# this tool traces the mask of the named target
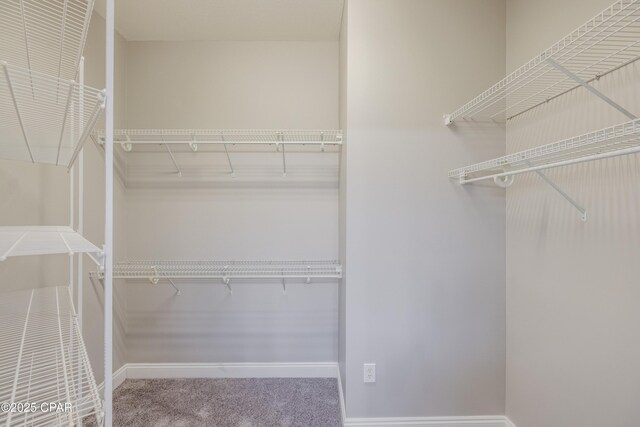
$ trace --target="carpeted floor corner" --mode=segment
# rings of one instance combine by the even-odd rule
[[[162,379],[126,380],[114,393],[114,426],[121,427],[140,426],[171,427],[213,426],[220,427],[341,427],[340,407],[337,380],[333,378],[243,378],[239,379]]]

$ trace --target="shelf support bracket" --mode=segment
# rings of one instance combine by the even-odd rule
[[[35,162],[33,154],[26,131],[25,127],[16,98],[13,87],[12,82],[10,77],[7,63],[3,61],[2,64],[8,87],[12,100],[21,129],[30,158],[33,164]]]
[[[282,153],[283,173],[283,177],[287,177],[287,171],[285,153],[285,144],[281,142],[285,141],[284,140],[284,134],[283,136],[282,132],[278,132],[277,139],[278,137],[278,143],[277,141],[276,145],[277,151],[281,143],[282,147]]]
[[[553,181],[542,171],[536,170],[535,173],[549,185],[555,190],[573,206],[580,212],[581,216],[581,220],[585,222],[587,221],[587,211],[565,192]],[[529,165],[530,167],[530,162],[527,162]]]
[[[181,290],[176,286],[174,282],[171,278],[165,277],[168,282],[169,282],[176,292],[176,295],[179,296],[181,295]]]
[[[182,172],[179,166],[178,165],[176,160],[168,144],[164,143],[164,145],[173,163],[179,177],[182,177]]]
[[[57,151],[56,165],[59,165],[60,155],[64,136],[66,127],[69,110],[73,99],[73,93],[76,86],[76,82],[72,81],[69,86],[66,105],[64,115],[62,120],[62,124],[61,129]]]
[[[223,132],[221,135],[222,142],[223,140],[223,145],[228,162],[230,169],[230,173],[231,177],[235,177],[235,171],[228,151],[226,142],[225,141],[225,137]]]
[[[604,94],[586,82],[578,76],[572,72],[561,65],[551,58],[547,58],[547,62],[555,68],[563,73],[575,81],[589,91],[632,120],[639,118],[633,114],[620,105]]]
[[[233,291],[230,285],[230,278],[228,277],[223,277],[223,282],[224,284],[227,288],[229,292],[229,295],[233,295]]]

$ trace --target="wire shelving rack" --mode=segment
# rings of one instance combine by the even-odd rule
[[[632,121],[602,129],[597,131],[556,142],[454,170],[449,172],[449,178],[460,180],[461,185],[482,180],[503,178],[529,172],[535,172],[562,166],[640,152],[640,118]]]
[[[80,159],[78,171],[78,205],[82,207],[83,189],[83,171],[81,151],[103,110],[107,110],[107,126],[112,125],[113,105],[106,102],[107,92],[84,85],[83,52],[95,0],[3,0],[0,5],[0,158],[67,166],[70,170],[70,224],[74,225],[74,172],[72,168],[76,158]],[[0,300],[0,333],[0,401],[11,403],[40,402],[71,403],[71,413],[34,408],[35,412],[0,413],[0,424],[8,426],[19,425],[40,426],[63,425],[80,425],[85,417],[94,416],[98,425],[111,426],[111,323],[112,319],[111,280],[105,280],[105,404],[103,409],[81,335],[82,309],[82,262],[78,262],[77,271],[72,256],[69,261],[70,287],[46,288],[3,294]],[[105,163],[107,168],[105,198],[105,248],[99,249],[69,227],[0,227],[0,261],[12,256],[64,253],[86,253],[98,265],[109,262],[111,251],[112,189],[109,185],[109,172],[113,165],[108,157]],[[113,80],[113,0],[107,0],[106,29],[106,72],[108,93],[112,96]],[[76,272],[78,279],[79,316],[75,314],[72,297]],[[83,211],[79,208],[78,229],[82,231]]]
[[[586,86],[605,75],[640,59],[640,0],[619,0],[558,42],[452,113],[445,115],[445,124],[452,124],[456,119],[488,120],[500,121],[512,118],[579,87]]]
[[[0,350],[0,401],[19,404],[38,402],[33,411],[0,412],[0,424],[7,426],[24,426],[79,425],[83,419],[93,416],[99,426],[102,420],[101,405],[95,381],[79,328],[68,287],[49,287],[38,289],[5,293],[0,300],[0,330],[2,334]],[[48,402],[64,405],[52,411],[49,406],[43,408],[39,404]]]

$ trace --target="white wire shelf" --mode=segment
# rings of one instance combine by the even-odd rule
[[[445,123],[449,124],[457,119],[490,120],[499,121],[512,118],[580,86],[575,79],[568,76],[561,68],[567,70],[585,82],[589,83],[640,58],[640,0],[622,0],[615,3],[561,40],[452,113],[445,116]]]
[[[75,79],[80,59],[85,43],[94,0],[1,0],[0,5],[0,58],[17,66],[44,73],[63,79]]]
[[[0,158],[61,165],[70,167],[90,134],[104,107],[104,92],[87,86],[81,86],[71,80],[63,80],[41,73],[13,66],[5,62],[0,62],[1,71],[0,76]]]
[[[96,384],[79,328],[68,287],[51,287],[24,291],[4,293],[0,299],[0,375],[0,402],[21,404],[36,402],[35,412],[0,412],[0,424],[4,426],[66,426],[79,425],[82,419],[93,417],[101,425],[101,405]],[[70,410],[56,411],[42,410],[41,403],[70,404]]]
[[[457,179],[463,184],[484,180],[510,176],[568,165],[640,152],[640,118],[632,121],[542,146],[450,171],[449,178]]]
[[[56,254],[93,253],[101,253],[100,249],[69,227],[47,226],[34,226],[22,227],[2,226],[0,229],[0,261],[4,261],[8,257],[32,255]]]
[[[209,145],[282,145],[314,145],[337,146],[342,144],[343,134],[341,130],[214,130],[192,129],[116,129],[114,133],[114,142],[119,143],[124,147],[125,151],[131,151],[133,146],[167,144],[188,146],[192,147],[196,144]],[[93,140],[101,145],[104,141],[104,130],[95,130],[92,135]]]
[[[338,279],[342,277],[342,266],[336,261],[217,261],[184,261],[136,260],[115,263],[113,270],[113,277],[120,279],[159,279],[163,278],[176,279],[320,279]]]

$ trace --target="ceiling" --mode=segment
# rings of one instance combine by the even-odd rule
[[[344,0],[121,0],[116,2],[116,28],[127,41],[166,41],[170,40],[183,41],[191,40],[234,41],[338,41]],[[96,12],[104,17],[105,0],[96,0]]]

